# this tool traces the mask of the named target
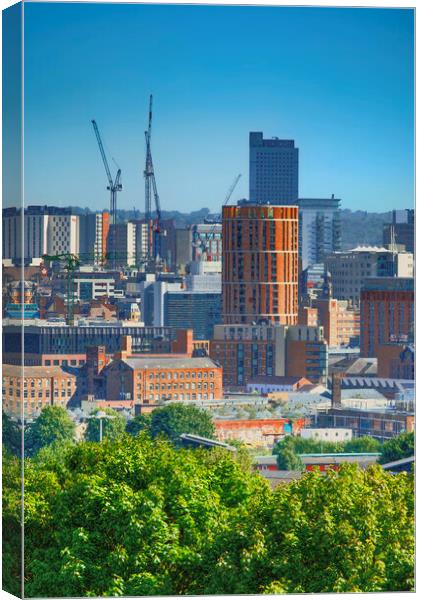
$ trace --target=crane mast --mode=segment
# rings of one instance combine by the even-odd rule
[[[146,157],[144,173],[145,181],[145,220],[147,227],[148,242],[147,247],[147,262],[151,263],[159,258],[161,252],[160,245],[161,223],[161,214],[160,201],[155,176],[151,148],[152,115],[153,97],[154,96],[150,95],[149,106],[148,129],[145,133],[146,149]],[[155,223],[152,223],[152,195],[154,200],[156,216]]]
[[[110,204],[111,224],[114,225],[113,238],[113,248],[111,249],[112,259],[112,267],[116,269],[116,228],[115,230],[117,211],[117,192],[122,191],[121,176],[121,170],[119,167],[116,174],[115,180],[113,181],[111,173],[101,138],[97,124],[95,120],[91,120],[102,159],[108,180],[108,184],[107,189],[110,190]]]

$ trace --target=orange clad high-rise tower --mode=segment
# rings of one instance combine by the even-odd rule
[[[223,206],[223,265],[222,270],[223,320],[224,324],[237,323],[250,323],[265,320],[288,325],[297,324],[298,306],[298,207],[292,205],[286,206],[258,205],[246,202],[240,203],[236,206]]]

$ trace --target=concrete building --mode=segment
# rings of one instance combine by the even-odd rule
[[[395,253],[385,248],[360,246],[346,252],[336,252],[327,257],[325,263],[331,277],[333,292],[333,297],[339,300],[349,300],[358,306],[360,299],[360,292],[366,278],[371,277],[413,277],[413,255],[409,253]]]
[[[164,324],[170,327],[187,329],[192,328],[196,339],[208,340],[212,337],[214,325],[221,323],[221,294],[218,292],[200,291],[185,291],[166,292],[164,299]]]
[[[300,436],[305,439],[309,439],[317,441],[333,442],[335,443],[340,442],[344,442],[348,441],[352,439],[352,429],[332,428],[306,428],[301,430]]]
[[[37,366],[27,367],[23,370],[21,366],[3,364],[2,375],[2,386],[3,408],[6,414],[17,419],[25,418],[26,419],[35,417],[45,406],[53,405],[66,407],[76,394],[76,376],[58,367]]]
[[[407,342],[414,338],[414,278],[385,277],[383,278],[369,278],[365,282],[361,292],[360,339],[361,357],[374,357],[378,355],[378,349],[381,344],[393,342]]]
[[[415,233],[414,227],[415,225],[415,213],[414,209],[407,209],[403,210],[394,210],[392,213],[392,219],[391,223],[385,224],[383,228],[383,244],[391,244],[393,237],[395,244],[404,246],[407,252],[414,253]]]
[[[115,279],[113,275],[107,272],[89,271],[91,272],[82,272],[76,273],[73,279],[74,285],[74,296],[76,301],[85,300],[97,299],[105,296],[110,297],[114,297]]]
[[[93,254],[94,260],[94,264],[101,264],[107,252],[107,241],[110,224],[110,216],[108,211],[101,211],[103,212],[86,214],[79,216],[79,227],[80,253]]]
[[[393,410],[389,407],[385,408],[372,409],[341,407],[333,407],[322,411],[318,411],[317,416],[317,425],[320,427],[337,428],[344,428],[351,429],[354,437],[371,436],[381,441],[385,441],[394,437],[404,432],[410,432],[414,431],[414,413],[397,410]]]
[[[303,377],[290,377],[268,376],[257,377],[250,380],[247,384],[247,392],[257,392],[263,395],[279,392],[290,392],[299,390],[302,386],[311,385],[310,381]]]
[[[263,132],[250,132],[249,139],[249,200],[257,204],[288,205],[296,205],[298,198],[298,180],[299,164],[298,150],[295,146],[294,140],[285,140],[277,138],[263,139]]]
[[[200,223],[192,226],[191,231],[191,235],[192,253],[191,258],[193,261],[204,260],[211,262],[222,262],[222,223]]]
[[[3,260],[9,259],[15,264],[22,264],[22,249],[24,254],[23,261],[25,265],[39,264],[44,254],[79,253],[79,217],[71,214],[70,209],[45,206],[28,206],[22,216],[22,210],[14,207],[3,209]],[[24,240],[22,248],[22,232]]]
[[[257,377],[304,377],[313,383],[324,382],[327,376],[327,345],[323,338],[323,331],[320,327],[286,326],[270,323],[269,324],[245,325],[215,325],[213,339],[210,344],[210,356],[223,366],[224,386],[232,388],[243,388],[252,380]]]
[[[50,255],[70,253],[75,254],[79,254],[79,217],[71,214],[63,215],[50,214],[48,217],[47,236],[47,251]]]
[[[136,264],[137,258],[137,247],[136,243],[137,239],[137,228],[136,223],[129,222],[114,225],[110,224],[107,246],[112,258],[114,251],[116,254],[116,261],[118,265],[125,266],[131,266]]]
[[[176,339],[176,330],[169,327],[150,327],[129,321],[102,321],[98,319],[79,319],[73,327],[59,322],[37,319],[25,321],[25,345],[22,344],[22,327],[19,320],[4,320],[3,322],[3,363],[9,363],[9,359],[22,360],[21,353],[25,353],[23,357],[46,354],[62,356],[63,355],[77,355],[84,354],[89,346],[105,346],[107,353],[112,353],[120,349],[124,336],[132,336],[133,352],[171,352],[171,342]]]
[[[311,266],[324,262],[326,256],[341,249],[341,230],[340,213],[339,209],[341,200],[336,198],[332,195],[331,199],[299,199],[298,203],[299,209],[299,244],[301,264],[301,269],[304,270]]]
[[[278,206],[260,205],[240,202],[238,206],[223,206],[223,269],[222,273],[223,323],[253,323],[263,319],[282,324],[295,324],[297,320],[298,306],[298,206]]]

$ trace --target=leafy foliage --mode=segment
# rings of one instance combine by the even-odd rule
[[[22,483],[22,468],[21,459],[14,456],[3,445],[2,487],[2,579],[3,589],[16,596],[22,597],[21,580],[22,564],[21,545]]]
[[[178,450],[172,443],[141,432],[136,436],[123,435],[113,441],[106,439],[101,443],[83,442],[76,445],[64,445],[54,453],[51,446],[25,462],[25,596],[66,596],[293,593],[409,590],[413,588],[413,563],[414,541],[413,521],[414,499],[413,476],[405,473],[394,475],[384,472],[379,464],[363,472],[354,465],[346,465],[337,471],[306,473],[300,480],[271,491],[266,481],[259,475],[244,469],[229,452],[221,449]],[[19,477],[9,476],[5,507],[8,528],[19,530]]]
[[[111,439],[115,439],[124,434],[126,427],[126,419],[116,411],[110,408],[106,408],[102,410],[97,409],[93,411],[91,417],[93,417],[100,412],[104,412],[110,418],[104,417],[102,420],[102,434],[104,440],[106,438]],[[88,421],[88,425],[85,434],[85,439],[88,441],[100,441],[100,423],[98,418],[91,418]]]
[[[25,438],[25,453],[30,456],[36,453],[42,448],[56,442],[69,441],[73,441],[75,436],[75,425],[65,409],[59,406],[45,406],[42,410],[39,416],[31,425]]]
[[[380,442],[369,436],[365,436],[349,440],[345,442],[333,442],[321,440],[310,439],[306,439],[299,436],[286,436],[279,441],[273,449],[273,454],[277,455],[277,463],[280,470],[298,470],[302,468],[302,463],[298,455],[309,453],[326,453],[357,452],[361,453],[366,452],[380,452],[381,446]]]
[[[150,432],[152,437],[163,436],[168,438],[175,443],[179,443],[180,435],[184,433],[194,434],[213,439],[215,431],[211,415],[208,411],[192,406],[172,403],[165,407],[156,409],[151,413]]]
[[[383,464],[404,458],[414,455],[415,450],[414,446],[415,442],[414,432],[407,432],[399,435],[385,442],[381,449],[381,456],[379,462]]]
[[[21,453],[22,441],[22,434],[21,427],[14,421],[3,411],[2,414],[2,442],[7,451],[11,453],[16,456],[20,456],[22,452]]]
[[[126,427],[126,432],[132,435],[136,435],[142,431],[149,431],[151,422],[151,414],[139,414],[135,418],[128,421]]]

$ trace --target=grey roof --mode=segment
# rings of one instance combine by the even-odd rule
[[[133,369],[210,369],[218,368],[217,367],[216,363],[208,357],[173,357],[159,356],[149,357],[145,356],[140,358],[129,358],[123,359],[123,362]]]
[[[300,380],[304,378],[303,376],[294,376],[296,377],[288,376],[256,376],[248,381],[248,385],[256,384],[279,385],[293,385],[300,381]]]

